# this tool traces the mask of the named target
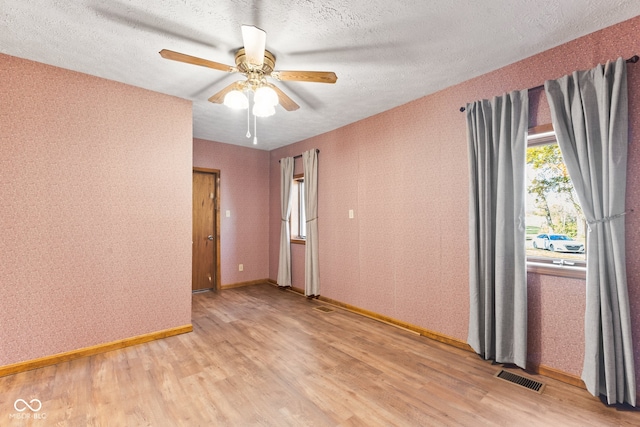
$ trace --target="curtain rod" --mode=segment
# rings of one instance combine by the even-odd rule
[[[302,157],[302,154],[298,154],[300,155],[293,156],[293,160],[294,159]],[[321,151],[318,149],[316,149],[316,153],[318,153]],[[280,163],[280,160],[277,161]]]
[[[626,60],[626,63],[637,63],[640,59],[639,55],[635,55]],[[539,85],[528,89],[528,91],[533,91],[538,90],[544,88],[544,83],[543,85]],[[459,111],[463,113],[466,109],[466,107],[460,107]]]

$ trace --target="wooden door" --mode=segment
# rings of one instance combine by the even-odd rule
[[[217,220],[218,180],[219,176],[218,172],[194,168],[193,175],[193,241],[192,264],[192,290],[197,291],[209,289],[217,290],[219,277],[218,270],[218,263],[219,237]]]

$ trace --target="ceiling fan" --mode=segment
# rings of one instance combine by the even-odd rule
[[[254,26],[242,25],[243,47],[237,50],[235,57],[236,66],[231,66],[169,50],[164,49],[159,52],[163,58],[227,72],[237,72],[243,74],[247,79],[237,81],[224,88],[212,96],[208,100],[213,103],[225,104],[233,108],[248,108],[248,100],[243,93],[252,91],[254,102],[253,116],[265,117],[275,113],[274,107],[279,103],[286,111],[295,111],[300,106],[280,89],[267,81],[268,76],[281,81],[293,81],[327,83],[334,83],[338,80],[335,72],[303,71],[274,71],[276,59],[274,55],[266,49],[266,32]]]

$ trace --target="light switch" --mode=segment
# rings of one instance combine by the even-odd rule
[[[227,218],[231,216],[231,214],[230,210],[226,210],[226,216]]]
[[[354,213],[353,209],[350,209],[349,212],[349,218],[352,219],[354,218]]]

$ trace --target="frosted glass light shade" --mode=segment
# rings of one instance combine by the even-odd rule
[[[246,95],[242,92],[238,90],[233,90],[225,95],[224,101],[224,105],[230,108],[235,109],[247,109],[249,104]]]
[[[263,104],[273,106],[277,105],[279,100],[277,94],[274,89],[268,86],[261,86],[255,90],[254,100],[256,104]]]
[[[273,105],[271,105],[255,103],[252,110],[254,116],[261,117],[268,117],[275,114],[275,109]]]

